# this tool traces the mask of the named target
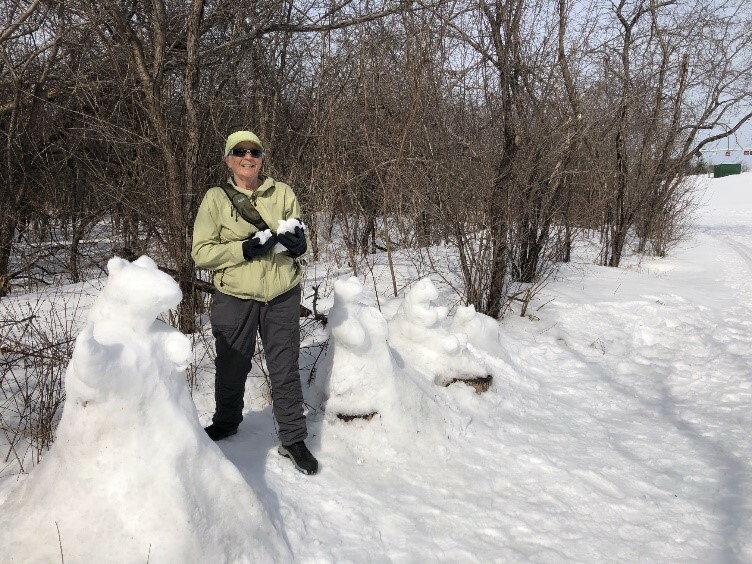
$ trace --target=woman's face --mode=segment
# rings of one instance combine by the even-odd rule
[[[242,187],[254,188],[258,187],[258,178],[263,157],[255,157],[247,152],[239,157],[231,154],[225,158],[225,162],[233,174],[236,184]],[[233,149],[260,149],[256,145],[249,141],[243,141],[236,145]]]

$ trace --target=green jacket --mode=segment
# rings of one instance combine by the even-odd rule
[[[198,266],[214,271],[213,284],[219,291],[240,298],[267,302],[289,290],[299,283],[301,276],[301,268],[296,259],[291,258],[287,253],[268,253],[248,261],[243,256],[242,243],[259,230],[239,216],[226,194],[220,187],[213,187],[207,191],[199,208],[194,225],[192,249],[192,258]],[[268,226],[275,232],[279,219],[301,218],[301,212],[296,196],[288,185],[266,177],[260,187],[253,193],[236,186],[238,190],[247,194]]]

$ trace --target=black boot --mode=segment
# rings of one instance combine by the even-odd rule
[[[279,446],[278,453],[283,456],[290,458],[297,469],[301,472],[309,475],[317,473],[318,467],[318,462],[308,449],[303,441],[298,442],[287,446]]]
[[[218,441],[224,439],[237,433],[237,427],[232,428],[228,427],[219,426],[215,423],[212,423],[204,429],[208,436],[214,441]]]

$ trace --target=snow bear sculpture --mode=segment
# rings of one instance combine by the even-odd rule
[[[327,413],[336,415],[342,418],[354,417],[369,418],[377,413],[384,414],[384,409],[393,404],[397,395],[395,385],[395,367],[387,342],[388,330],[386,321],[376,308],[365,305],[359,302],[364,288],[356,277],[345,280],[339,280],[334,283],[334,302],[329,314],[329,327],[331,334],[331,374],[326,392],[327,398]]]
[[[395,339],[394,346],[404,358],[412,358],[414,363],[424,373],[432,376],[436,384],[445,386],[454,381],[461,380],[471,380],[488,377],[486,367],[475,358],[467,348],[467,341],[464,335],[451,333],[444,326],[447,315],[447,308],[435,305],[435,301],[438,297],[438,292],[431,280],[425,278],[418,281],[407,294],[403,303],[390,322],[390,330],[403,338]]]
[[[145,255],[132,263],[116,257],[108,262],[109,279],[92,307],[87,324],[78,337],[66,375],[66,399],[55,443],[24,483],[11,494],[0,510],[0,544],[5,562],[58,562],[61,551],[70,562],[250,562],[288,560],[290,556],[256,496],[234,466],[203,431],[187,387],[184,372],[192,353],[189,338],[157,319],[157,315],[177,305],[182,297],[178,285]]]
[[[404,359],[396,355],[389,342],[389,326],[379,310],[362,302],[363,286],[356,277],[338,281],[334,284],[334,302],[329,314],[330,345],[325,359],[314,383],[330,423],[365,419],[387,431],[377,436],[384,446],[406,442],[414,446],[414,439],[419,438],[430,444],[446,439],[448,435],[461,434],[468,424],[468,418],[456,410],[414,366],[411,358]]]

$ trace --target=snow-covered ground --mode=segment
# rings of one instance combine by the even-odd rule
[[[196,561],[243,560],[261,561],[336,562],[752,562],[752,173],[710,181],[693,237],[663,259],[630,258],[619,270],[594,266],[590,256],[565,267],[529,308],[529,317],[509,317],[497,324],[468,310],[446,316],[450,296],[430,283],[414,284],[408,300],[374,301],[371,286],[341,277],[330,312],[334,340],[319,364],[316,383],[305,391],[310,404],[308,445],[321,462],[318,476],[304,476],[277,454],[274,424],[260,378],[249,378],[246,416],[237,435],[213,445],[196,431],[211,418],[210,378],[194,396],[196,411],[174,385],[180,369],[181,343],[143,353],[139,361],[108,353],[87,365],[78,351],[76,379],[97,387],[86,366],[100,369],[108,358],[127,368],[138,361],[150,375],[167,372],[165,386],[126,388],[120,405],[117,386],[108,385],[105,398],[79,386],[69,399],[60,432],[69,441],[85,436],[86,444],[67,446],[59,441],[26,480],[0,479],[0,525],[15,523],[12,535],[0,527],[0,562],[14,540],[21,561],[76,561],[75,555],[99,554],[108,561],[185,562],[185,550],[195,550]],[[163,416],[94,416],[88,424],[80,401],[87,395],[146,415],[156,407]],[[494,377],[492,388],[480,396],[463,383],[439,387],[451,375],[477,375],[485,371]],[[111,530],[111,538],[144,548],[142,552],[106,552],[108,528],[117,524],[132,534]],[[51,523],[43,549],[23,536],[45,519]],[[340,421],[350,404],[353,414],[379,413],[370,420]],[[164,451],[154,433],[161,425],[171,427]],[[247,538],[239,545],[238,524],[248,528]],[[239,483],[224,457],[236,467],[246,484]],[[171,551],[160,548],[160,537],[178,547]],[[169,523],[154,517],[172,507]],[[326,414],[317,409],[326,396],[331,400]],[[129,424],[129,429],[107,427],[109,421]],[[74,543],[90,543],[85,551]]]

